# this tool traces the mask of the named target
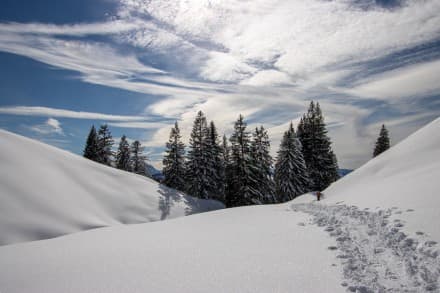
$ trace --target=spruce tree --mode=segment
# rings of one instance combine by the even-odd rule
[[[230,151],[230,147],[228,144],[228,140],[226,136],[227,135],[223,135],[222,149],[224,168],[225,177],[224,180],[224,194],[225,198],[224,199],[224,203],[227,204],[227,200],[229,197],[230,193],[230,189],[232,185],[232,175],[231,168]]]
[[[255,184],[250,191],[255,193],[253,197],[262,204],[269,203],[275,203],[275,188],[272,173],[272,167],[273,161],[270,152],[270,143],[267,131],[266,131],[262,125],[260,128],[256,128],[253,134],[253,139],[251,145],[251,158],[253,170],[253,178],[252,183]]]
[[[225,198],[224,197],[225,168],[223,155],[222,148],[219,141],[218,134],[214,121],[211,121],[208,128],[208,135],[207,139],[208,151],[208,179],[209,183],[208,188],[209,197],[224,202]]]
[[[88,135],[83,155],[86,158],[94,161],[98,161],[98,137],[94,126],[93,124]]]
[[[127,140],[125,135],[123,135],[120,140],[116,156],[116,168],[127,171],[130,171],[130,146]]]
[[[132,172],[138,174],[146,176],[150,175],[147,173],[146,162],[147,158],[144,154],[144,148],[138,140],[136,140],[131,144],[130,153],[131,151],[130,162],[130,168]]]
[[[97,142],[98,149],[97,154],[98,152],[98,162],[110,166],[112,165],[112,158],[113,156],[112,147],[114,143],[111,133],[107,125],[108,124],[105,124],[100,126],[100,128],[98,132],[98,140],[97,138],[98,144]]]
[[[166,144],[166,153],[163,160],[163,166],[164,184],[170,187],[181,191],[185,190],[185,146],[181,140],[181,136],[179,127],[176,121],[174,126],[171,130],[169,140]]]
[[[189,149],[187,159],[186,172],[187,192],[191,195],[200,198],[206,199],[210,197],[211,182],[209,182],[210,168],[208,160],[209,155],[208,131],[206,118],[203,112],[199,111],[194,121],[193,128],[190,137]]]
[[[227,206],[238,206],[256,204],[260,203],[255,197],[251,187],[255,186],[252,175],[252,162],[250,144],[250,135],[248,131],[246,131],[246,124],[243,119],[243,115],[240,115],[234,126],[234,131],[230,139],[231,144],[230,173],[231,184],[227,196],[226,202]]]
[[[285,132],[279,149],[275,166],[275,176],[274,174],[278,202],[285,202],[291,200],[300,195],[306,193],[309,189],[310,181],[301,148],[301,144],[295,133],[292,122],[286,132]]]
[[[376,142],[375,148],[373,153],[373,157],[375,157],[382,153],[388,149],[390,148],[390,141],[388,131],[385,126],[384,123],[381,128],[379,136]]]
[[[314,104],[312,100],[306,116],[305,114],[299,124],[298,131],[298,136],[301,142],[304,159],[311,179],[311,183],[310,190],[323,190],[339,178],[338,171],[338,166],[335,154],[332,151],[330,138],[327,135],[326,127],[319,103]]]

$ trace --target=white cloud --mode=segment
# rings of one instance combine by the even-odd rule
[[[81,36],[92,35],[97,35],[116,34],[137,29],[145,25],[142,23],[133,21],[129,22],[121,20],[114,20],[112,21],[97,23],[85,23],[65,25],[46,24],[38,23],[15,23],[17,22],[0,23],[0,31],[4,33],[36,34],[45,35]]]
[[[256,86],[265,86],[276,85],[287,84],[291,83],[291,81],[290,77],[286,74],[282,72],[275,70],[262,70],[264,71],[260,71],[248,79],[242,81],[241,84],[245,85]]]
[[[363,81],[363,83],[347,91],[345,91],[353,95],[364,97],[384,99],[389,99],[413,97],[419,95],[428,95],[440,93],[440,84],[439,80],[440,74],[440,60],[436,61],[412,65],[401,68],[376,75],[367,80]]]
[[[162,127],[166,127],[170,125],[170,124],[161,123],[155,122],[115,122],[117,123],[112,122],[107,124],[110,126],[121,128],[128,128],[147,129],[157,129]]]
[[[49,118],[44,124],[40,124],[32,126],[29,128],[33,131],[44,135],[53,134],[64,135],[63,128],[62,130],[61,124],[59,121],[53,118]]]
[[[206,62],[200,72],[202,77],[209,80],[218,80],[225,76],[229,82],[234,78],[238,81],[244,77],[237,73],[237,63],[240,69],[246,65],[254,67],[256,63],[266,63],[274,66],[273,70],[279,70],[304,79],[313,79],[313,74],[322,72],[323,67],[353,60],[359,61],[367,60],[438,38],[440,34],[440,4],[437,0],[423,1],[408,1],[401,7],[390,10],[380,8],[360,9],[350,1],[306,1],[296,0],[282,1],[274,0],[240,1],[230,0],[224,1],[176,0],[153,1],[131,0],[122,2],[120,14],[127,19],[137,19],[136,15],[143,14],[151,16],[158,22],[166,24],[167,32],[176,35],[176,43],[180,39],[200,47],[202,51],[194,53],[205,54]],[[219,66],[220,73],[214,69]]]
[[[390,10],[377,7],[370,0],[367,9],[353,6],[360,1],[280,0],[164,0],[158,1],[122,0],[117,20],[109,20],[104,23],[69,25],[20,24],[14,23],[0,24],[0,50],[28,57],[56,67],[80,72],[83,81],[147,94],[165,96],[160,101],[149,104],[144,113],[176,118],[180,124],[186,141],[196,112],[200,109],[216,122],[220,132],[230,133],[233,123],[240,112],[255,121],[268,113],[274,115],[264,121],[273,139],[272,148],[276,149],[286,124],[305,110],[310,99],[320,98],[328,122],[333,125],[330,129],[336,151],[343,167],[356,167],[370,157],[369,142],[375,138],[366,125],[374,122],[365,122],[376,108],[354,103],[359,96],[381,99],[394,110],[402,106],[394,97],[432,93],[438,90],[435,79],[439,72],[437,62],[412,66],[377,75],[340,88],[340,81],[361,72],[365,62],[438,39],[440,35],[440,2],[436,0],[407,1],[400,7]],[[108,121],[120,121],[116,127],[159,128],[147,145],[160,148],[168,138],[170,126],[157,124],[138,117],[88,113],[47,111],[43,109],[6,109],[2,107],[0,113],[47,113],[42,116],[100,119]],[[165,70],[140,62],[150,53],[168,63]],[[113,36],[113,42],[100,43],[81,38],[91,34],[104,34]],[[133,45],[137,50],[125,50]],[[73,39],[64,36],[78,36]]]
[[[97,113],[89,112],[75,111],[45,107],[21,106],[6,106],[4,107],[0,107],[0,114],[16,115],[33,116],[47,116],[68,118],[79,119],[100,120],[111,121],[138,121],[147,120],[147,117],[139,116],[132,116],[116,115]]]

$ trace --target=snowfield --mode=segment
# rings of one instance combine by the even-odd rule
[[[227,209],[164,221],[137,225],[120,225],[86,231],[52,239],[11,245],[0,247],[0,292],[7,292],[364,292],[440,292],[440,258],[439,253],[440,227],[440,119],[437,119],[392,148],[334,184],[324,191],[324,199],[318,203],[312,194],[307,194],[285,204]]]
[[[68,152],[0,129],[0,245],[49,238],[98,227],[155,221],[222,208],[223,204],[216,201],[195,199],[165,187],[148,178],[101,165]]]

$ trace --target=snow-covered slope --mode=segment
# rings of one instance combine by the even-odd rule
[[[148,222],[216,209],[224,207],[220,202],[195,199],[167,188],[150,179],[104,166],[70,153],[0,129],[0,244],[5,244],[49,238],[92,228],[120,224]]]
[[[317,202],[312,194],[306,194],[291,202],[280,205],[257,206],[228,209],[165,221],[135,225],[122,225],[82,232],[52,239],[0,247],[0,291],[9,292],[257,292],[417,292],[440,292],[440,256],[437,224],[440,220],[438,192],[440,188],[439,141],[440,120],[436,120],[401,143],[333,185],[326,191],[323,201]]]
[[[440,243],[440,117],[426,126],[411,135],[406,139],[332,185],[325,191],[326,203],[330,204],[343,201],[345,205],[355,205],[362,208],[374,209],[378,206],[382,209],[393,208],[398,212],[397,216],[406,221],[406,231],[414,233],[420,231],[427,233]]]

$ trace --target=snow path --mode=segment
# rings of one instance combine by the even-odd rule
[[[313,216],[312,223],[321,227],[325,227],[325,231],[335,238],[337,244],[327,249],[339,251],[337,257],[341,261],[343,268],[343,275],[346,280],[342,285],[347,287],[348,292],[440,292],[439,282],[440,272],[440,259],[437,243],[426,238],[422,232],[417,233],[421,239],[412,239],[400,230],[405,224],[399,219],[390,220],[395,209],[370,211],[366,209],[362,210],[355,206],[339,205],[327,205],[314,203],[306,204],[292,204],[290,210],[304,212]]]

